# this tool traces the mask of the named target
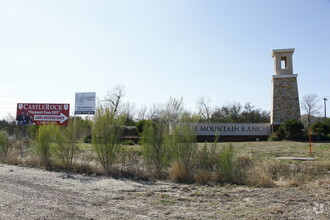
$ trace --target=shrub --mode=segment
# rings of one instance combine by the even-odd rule
[[[301,121],[294,119],[287,119],[289,120],[285,120],[283,125],[281,125],[279,129],[284,129],[285,133],[285,137],[289,140],[297,140],[302,138],[303,134],[304,125],[303,124]]]
[[[0,156],[6,156],[8,152],[9,148],[9,143],[8,138],[5,132],[1,131],[0,134]]]
[[[123,142],[122,140],[122,145],[134,145],[135,144],[134,141],[130,140],[124,140]]]
[[[206,143],[205,143],[202,148],[198,149],[197,150],[195,157],[196,162],[195,166],[197,170],[198,169],[208,171],[214,171],[215,165],[217,162],[218,156],[218,152],[216,152],[216,144],[214,144],[210,147],[208,147]]]
[[[285,128],[282,124],[277,130],[275,133],[275,134],[277,138],[277,140],[282,140],[286,138],[287,137]]]
[[[169,153],[168,148],[170,141],[171,143],[174,139],[169,137],[169,123],[177,122],[182,118],[183,112],[182,99],[180,100],[170,98],[169,102],[164,106],[164,109],[159,110],[157,117],[153,119],[158,123],[154,124],[146,123],[147,125],[142,134],[143,153],[145,161],[148,167],[154,170],[158,176],[161,174],[162,169],[166,166],[170,164],[171,160]]]
[[[326,118],[324,122],[323,120],[323,124],[325,124],[329,129],[329,135],[330,133],[330,118]]]
[[[320,122],[316,122],[312,124],[311,128],[312,132],[318,135],[318,136],[325,135],[329,134],[330,130],[330,127],[325,124],[325,123]]]
[[[144,158],[144,160],[148,168],[156,172],[156,175],[160,175],[162,170],[166,163],[166,151],[164,143],[164,134],[169,131],[168,130],[164,123],[159,125],[160,126],[156,126],[150,125],[148,124],[144,130],[142,134],[142,141],[141,139],[142,147],[142,151]]]
[[[230,145],[224,147],[221,149],[217,164],[217,170],[220,183],[221,182],[234,183],[235,181],[236,163],[235,159],[235,155],[234,148],[232,144],[228,144]]]
[[[197,149],[197,150],[194,157],[194,178],[196,182],[202,184],[206,184],[213,180],[214,180],[214,173],[218,174],[217,169],[217,165],[219,157],[219,153],[217,150],[217,137],[215,141],[211,146],[207,146],[206,142],[202,147]]]
[[[92,141],[92,135],[88,135],[84,137],[83,142],[86,143],[91,143]]]
[[[71,120],[69,124],[68,125],[57,130],[57,132],[53,135],[55,135],[56,145],[53,145],[52,151],[57,158],[59,159],[66,169],[71,169],[72,167],[73,160],[77,153],[79,149],[78,141],[80,140],[83,134],[83,129],[82,124],[78,120],[74,125],[74,121]]]
[[[148,126],[150,126],[154,123],[150,120],[140,120],[140,121],[136,123],[136,127],[140,136],[142,136],[144,129]]]
[[[197,143],[196,136],[189,125],[189,124],[184,123],[180,123],[175,126],[174,126],[170,135],[166,135],[166,139],[165,139],[167,151],[168,151],[169,155],[171,161],[180,163],[188,169],[191,170],[194,161],[193,160],[195,157],[197,149]]]
[[[51,159],[50,161],[51,156],[51,152],[50,151],[52,142],[54,141],[54,136],[58,131],[59,127],[54,125],[41,125],[38,130],[36,139],[37,143],[36,148],[36,152],[40,159],[43,165],[48,169],[50,168],[51,164]]]
[[[197,143],[196,136],[189,125],[185,123],[180,123],[173,127],[170,135],[166,135],[165,142],[170,162],[175,167],[181,166],[181,170],[185,171],[184,175],[180,178],[179,182],[190,182],[192,178],[192,174],[195,167],[194,168],[196,157],[197,147]]]
[[[98,109],[94,119],[94,124],[92,128],[92,141],[94,150],[97,154],[99,161],[106,172],[109,173],[119,151],[120,145],[120,140],[123,135],[124,128],[125,122],[125,117],[117,116],[112,112],[108,109],[99,108],[101,109]]]

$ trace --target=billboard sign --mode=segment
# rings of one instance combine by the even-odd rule
[[[69,116],[70,104],[59,104],[39,103],[18,103],[17,106],[16,124],[21,125],[26,125],[30,124],[33,125],[52,124],[63,125],[67,125],[69,121]]]
[[[95,107],[96,93],[94,92],[88,92],[84,93],[75,93],[75,115],[91,115],[95,114]]]

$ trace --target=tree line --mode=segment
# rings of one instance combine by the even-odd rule
[[[182,99],[176,99],[171,97],[168,103],[162,104],[153,104],[148,107],[144,106],[138,110],[134,104],[124,100],[126,92],[125,93],[125,86],[119,85],[107,92],[107,95],[100,100],[99,105],[107,107],[116,114],[126,115],[126,125],[132,125],[141,120],[151,120],[157,122],[165,111],[164,109],[168,108],[169,103],[175,100],[176,104],[180,106],[180,112],[193,115],[197,120],[198,122],[221,123],[266,123],[270,121],[270,112],[260,109],[248,102],[243,105],[239,103],[234,102],[220,107],[211,105],[210,99],[203,96],[196,101],[196,110],[198,111],[192,113],[185,110],[184,108]],[[172,121],[177,121],[178,115],[172,115]]]

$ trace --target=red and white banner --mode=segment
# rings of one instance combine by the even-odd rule
[[[69,116],[70,104],[63,104],[33,103],[17,103],[17,109],[16,124],[24,125],[31,124],[35,125],[50,124],[67,125],[69,120]]]

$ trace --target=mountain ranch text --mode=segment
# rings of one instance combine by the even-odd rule
[[[270,124],[261,123],[259,124],[214,124],[200,123],[194,125],[194,130],[196,133],[196,135],[230,135],[228,136],[237,135],[243,135],[241,136],[250,135],[270,135],[271,133],[271,129]]]

